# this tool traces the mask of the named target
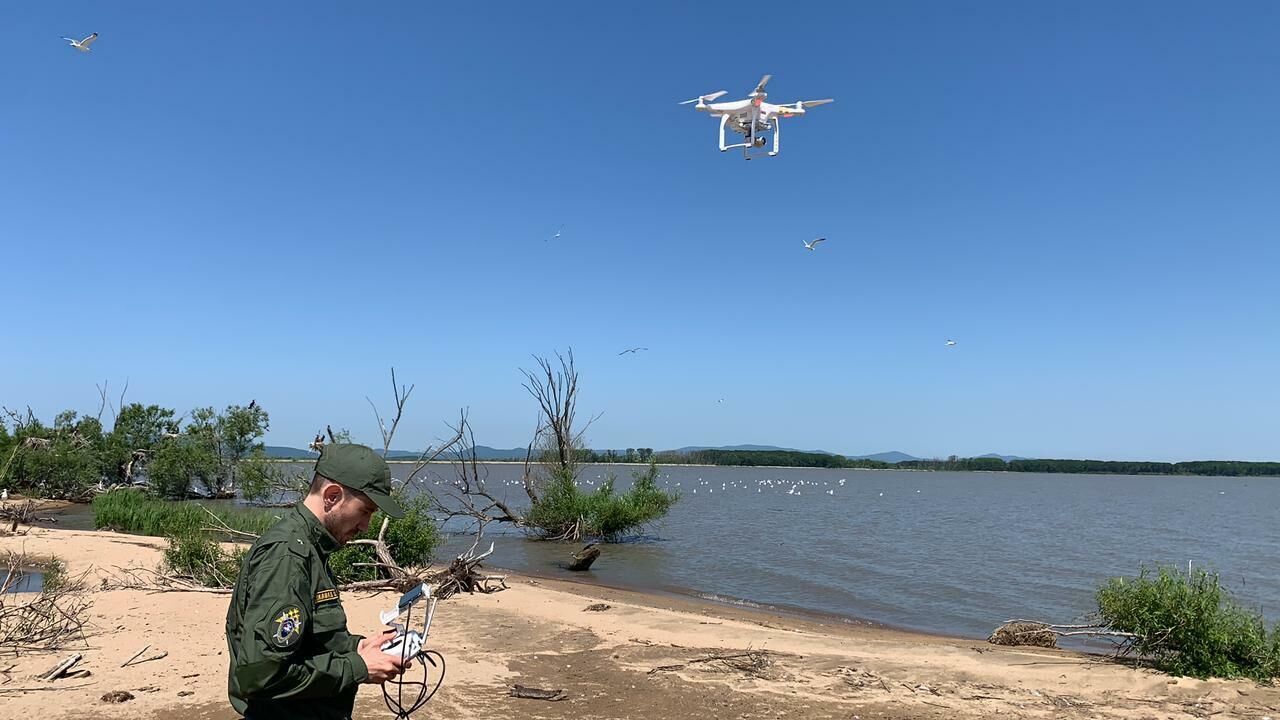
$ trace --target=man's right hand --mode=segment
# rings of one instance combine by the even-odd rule
[[[412,663],[410,658],[401,659],[398,655],[394,656],[383,652],[378,645],[371,644],[360,648],[358,653],[365,663],[368,670],[368,678],[365,682],[371,684],[382,684],[391,679],[400,675]]]

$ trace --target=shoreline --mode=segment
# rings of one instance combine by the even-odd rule
[[[508,574],[505,591],[452,597],[439,605],[428,644],[448,658],[443,687],[419,717],[660,718],[796,718],[800,720],[987,718],[999,714],[1036,718],[1139,720],[1143,718],[1262,717],[1280,706],[1280,689],[1247,682],[1177,678],[1069,650],[994,646],[981,641],[794,615],[781,609],[732,606],[709,599],[605,586],[527,574]],[[88,573],[89,624],[85,644],[52,652],[7,656],[0,664],[0,698],[6,717],[105,718],[234,720],[226,698],[226,661],[223,631],[227,594],[104,589],[99,580],[128,567],[156,567],[165,540],[100,531],[80,531],[37,526],[24,535],[0,537],[0,549],[61,558],[70,574]],[[350,592],[341,597],[353,633],[371,633],[391,595]],[[90,677],[44,683],[31,678],[73,652],[82,652]],[[378,687],[361,686],[354,718],[388,718]],[[563,689],[568,699],[553,703],[509,697],[515,682],[530,687]],[[144,645],[167,658],[120,667]],[[126,689],[136,698],[119,706],[102,702],[102,694]]]

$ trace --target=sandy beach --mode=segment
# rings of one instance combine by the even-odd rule
[[[687,599],[512,575],[507,590],[488,595],[465,595],[440,603],[429,644],[447,658],[443,688],[417,717],[466,718],[522,717],[537,718],[982,718],[996,716],[1035,718],[1256,718],[1280,715],[1280,689],[1242,681],[1197,681],[1124,666],[1102,658],[1057,650],[995,647],[982,641],[922,635],[776,614]],[[93,589],[88,645],[48,654],[5,655],[0,662],[0,718],[236,718],[226,699],[226,654],[223,625],[228,594]],[[0,549],[61,558],[72,574],[88,571],[92,587],[120,567],[156,568],[164,543],[162,539],[37,527],[25,535],[0,538]],[[350,593],[342,598],[354,633],[376,631],[377,616],[392,597]],[[46,683],[32,678],[72,652],[82,652],[90,677]],[[363,686],[356,718],[389,718],[378,687]],[[566,698],[556,702],[510,697],[508,690],[513,684],[564,691]],[[707,658],[767,650],[767,663],[747,669]],[[149,644],[148,656],[165,651],[165,658],[121,668],[122,663]],[[120,705],[103,702],[104,693],[127,690],[136,698]],[[601,603],[605,610],[584,610]]]

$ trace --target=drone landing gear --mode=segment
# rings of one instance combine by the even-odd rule
[[[771,157],[777,156],[780,150],[780,131],[781,117],[779,117],[774,121],[774,126],[773,149],[767,154]]]
[[[753,123],[747,134],[746,142],[730,144],[726,142],[726,129],[730,119],[728,115],[721,116],[719,146],[720,152],[726,152],[727,150],[740,148],[744,149],[744,159],[749,160],[753,157],[750,153],[753,148],[765,147],[768,138],[756,135],[755,127]],[[774,127],[773,150],[768,152],[768,156],[777,156],[779,149],[779,137],[776,124]]]

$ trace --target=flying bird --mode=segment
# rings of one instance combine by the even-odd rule
[[[563,223],[551,238],[552,239],[556,239],[560,238],[564,227]]]
[[[948,347],[956,346],[956,341],[951,339],[947,339],[945,344]]]
[[[818,243],[824,242],[827,238],[818,238],[809,242],[804,242],[804,247],[808,250],[813,251]]]
[[[98,37],[98,33],[94,32],[89,36],[81,40],[77,40],[66,36],[60,38],[66,41],[73,47],[79,51],[84,52],[90,52],[91,50],[90,46]]]
[[[617,354],[620,356],[624,354],[630,353],[634,354],[638,351],[645,351],[649,349],[646,347],[636,347],[627,349]]]

